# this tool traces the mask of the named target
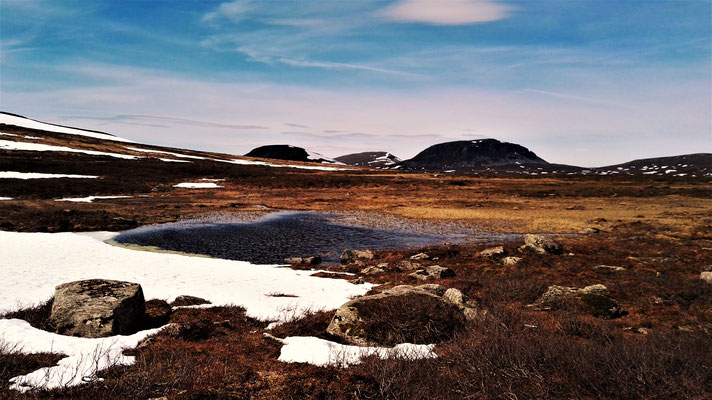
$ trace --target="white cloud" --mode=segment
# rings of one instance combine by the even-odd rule
[[[251,0],[237,0],[235,1],[227,2],[220,4],[216,10],[205,14],[203,17],[203,21],[208,22],[218,21],[222,19],[226,19],[235,22],[242,20],[248,12],[252,9],[251,4]]]
[[[417,22],[438,25],[462,25],[495,21],[506,18],[514,8],[492,0],[402,0],[386,8],[377,13],[381,16],[396,22]]]

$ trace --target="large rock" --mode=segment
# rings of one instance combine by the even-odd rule
[[[481,257],[497,259],[505,256],[506,252],[503,246],[496,246],[498,247],[489,248],[482,251],[477,254]]]
[[[453,277],[456,275],[454,271],[449,268],[436,265],[431,265],[433,266],[428,266],[415,272],[408,274],[408,277],[418,280],[441,279]]]
[[[442,287],[438,285],[425,285],[418,287],[407,285],[400,285],[380,293],[359,297],[344,304],[336,312],[327,329],[327,333],[341,338],[350,343],[357,345],[392,345],[405,342],[414,343],[433,343],[445,340],[464,327],[466,319],[464,312],[457,306],[440,297],[437,293],[442,292]]]
[[[347,250],[349,249],[343,251],[340,257],[340,262],[343,264],[349,264],[354,263],[357,261],[368,260],[372,260],[375,256],[371,250]]]
[[[609,294],[608,288],[601,284],[597,284],[582,288],[578,288],[554,285],[549,288],[533,306],[535,308],[541,310],[549,310],[570,307],[576,307],[581,308],[592,315],[598,317],[611,319],[620,317],[627,314]]]
[[[539,254],[554,254],[559,255],[563,254],[563,247],[559,244],[550,238],[540,235],[528,234],[524,236],[525,244],[519,248],[523,251],[531,251],[535,252]]]
[[[108,280],[93,279],[73,282],[62,284],[56,287],[50,318],[50,323],[57,333],[73,336],[93,338],[117,335],[129,335],[139,330],[145,314],[145,302],[141,286],[136,283]]]

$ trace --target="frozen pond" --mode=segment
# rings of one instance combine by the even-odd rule
[[[344,249],[397,249],[433,245],[441,243],[462,241],[467,235],[455,234],[432,233],[402,225],[397,229],[370,228],[344,222],[332,214],[299,212],[270,214],[256,221],[210,223],[175,223],[143,227],[122,233],[115,238],[118,243],[154,246],[167,250],[207,255],[218,258],[247,261],[259,264],[269,264],[282,263],[286,257],[319,255],[328,263],[338,262],[339,256]]]

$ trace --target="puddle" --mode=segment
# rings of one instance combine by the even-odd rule
[[[157,247],[164,250],[206,255],[218,258],[247,261],[257,264],[281,264],[286,257],[320,255],[326,263],[337,263],[343,249],[401,249],[434,245],[446,242],[483,241],[484,237],[479,238],[460,232],[445,234],[441,232],[432,233],[420,226],[408,228],[407,223],[398,222],[398,229],[388,229],[359,226],[342,215],[318,213],[301,212],[297,213],[273,213],[256,220],[212,223],[201,221],[148,226],[124,232],[113,238],[118,243]],[[486,239],[493,239],[493,235],[486,235]]]

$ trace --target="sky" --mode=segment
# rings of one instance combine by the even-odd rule
[[[144,143],[238,154],[265,144],[290,144],[307,148],[332,157],[360,151],[388,151],[405,159],[436,143],[488,137],[523,145],[550,162],[587,166],[602,166],[643,158],[712,151],[712,2],[705,0],[251,0],[222,1],[198,0],[0,0],[0,110],[48,122],[103,131]]]

